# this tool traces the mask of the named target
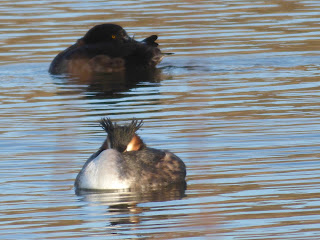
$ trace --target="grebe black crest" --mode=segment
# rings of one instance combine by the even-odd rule
[[[128,151],[132,151],[132,149],[139,150],[143,145],[143,143],[141,139],[135,134],[138,129],[143,125],[143,121],[141,120],[139,121],[135,119],[133,119],[131,123],[127,125],[121,126],[120,126],[116,123],[112,123],[112,122],[109,118],[105,118],[100,121],[102,128],[106,131],[108,135],[107,140],[107,147],[113,149],[115,149],[120,152]]]

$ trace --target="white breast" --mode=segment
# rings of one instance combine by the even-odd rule
[[[121,166],[122,158],[121,154],[117,151],[112,149],[109,149],[102,152],[94,159],[80,172],[79,181],[79,186],[77,186],[81,188],[92,189],[121,189],[130,187],[129,181],[124,179],[120,179],[121,174],[120,171]]]

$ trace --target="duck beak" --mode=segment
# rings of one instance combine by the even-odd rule
[[[132,41],[132,38],[127,35],[126,34],[123,38],[124,42],[128,42]]]

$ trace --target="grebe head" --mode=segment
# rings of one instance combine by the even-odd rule
[[[97,25],[92,28],[86,33],[84,37],[79,40],[86,44],[90,44],[106,42],[117,42],[115,41],[122,42],[127,41],[131,39],[127,34],[125,30],[120,26],[115,24],[100,24],[102,25]]]
[[[112,123],[112,121],[108,118],[102,118],[100,123],[104,130],[107,132],[108,136],[106,140],[102,146],[106,149],[115,149],[121,153],[129,151],[137,151],[143,148],[145,145],[141,139],[135,132],[142,126],[143,122],[142,120],[139,121],[135,119],[132,120],[130,124],[125,125],[121,126],[116,123]]]

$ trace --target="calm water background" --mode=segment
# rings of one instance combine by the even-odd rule
[[[106,239],[174,239],[320,239],[320,149],[319,145],[320,115],[320,2],[316,0],[302,1],[289,0],[255,1],[89,1],[3,1],[0,7],[1,45],[0,60],[0,147],[0,180],[1,184],[0,203],[0,239],[60,239],[83,238]],[[173,189],[162,192],[130,193],[131,192],[75,195],[72,182],[86,159],[99,147],[106,136],[97,123],[104,115],[123,122],[133,117],[145,119],[145,124],[139,135],[152,147],[169,149],[186,161],[188,189],[184,192]],[[103,22],[117,22],[138,39],[157,33],[162,51],[176,53],[164,59],[159,68],[159,74],[153,79],[144,79],[133,84],[125,84],[109,93],[109,87],[50,76],[47,71],[50,62],[57,53],[79,39],[90,27]]]

